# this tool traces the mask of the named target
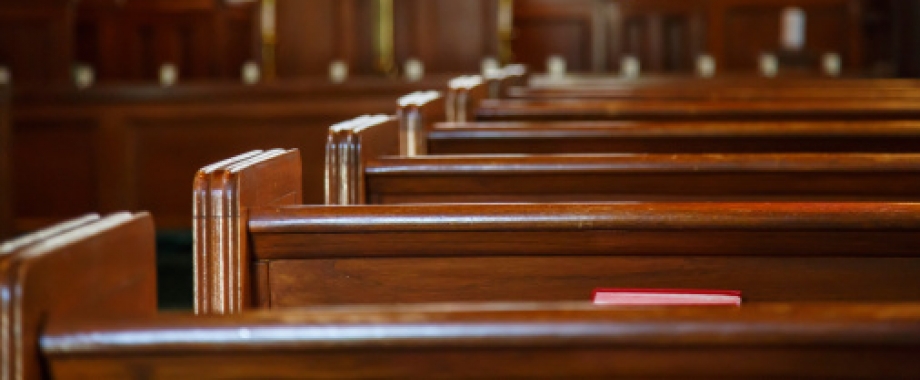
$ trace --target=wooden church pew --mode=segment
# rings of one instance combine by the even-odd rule
[[[468,379],[547,378],[554,379],[626,377],[663,379],[710,378],[908,378],[920,376],[920,366],[915,359],[920,346],[920,306],[914,304],[850,305],[806,305],[786,304],[752,305],[735,308],[598,308],[579,303],[554,304],[507,304],[344,307],[252,313],[234,317],[168,316],[127,320],[51,320],[40,341],[48,372],[54,379],[125,378],[164,379],[190,378],[199,379],[347,379],[412,378]]]
[[[883,98],[894,99],[917,98],[920,94],[917,90],[918,81],[912,80],[820,78],[804,78],[786,79],[750,77],[710,78],[682,78],[678,77],[626,79],[607,77],[593,77],[580,80],[545,78],[536,80],[532,85],[510,87],[505,93],[509,98],[530,99],[551,99],[568,98],[591,99],[710,100],[803,99],[876,99]]]
[[[2,377],[12,379],[39,379],[46,375],[39,357],[39,337],[48,317],[64,317],[68,318],[95,317],[121,318],[153,315],[156,311],[156,272],[153,225],[151,217],[146,214],[117,213],[103,218],[91,215],[66,222],[3,244],[0,253],[3,300],[2,315],[3,327],[0,331],[2,346]]]
[[[910,120],[888,121],[613,121],[446,122],[445,97],[436,92],[413,93],[400,99],[397,115],[400,125],[400,156],[459,154],[535,154],[568,153],[783,153],[859,152],[888,153],[920,151],[920,122]]]
[[[322,187],[325,137],[330,124],[362,114],[392,112],[400,95],[414,91],[445,88],[449,77],[433,77],[417,82],[380,78],[352,78],[344,83],[331,83],[328,79],[274,82],[249,86],[229,83],[187,83],[171,87],[132,85],[101,85],[85,89],[16,87],[12,129],[17,139],[11,151],[19,159],[13,184],[16,191],[17,211],[14,224],[18,232],[29,231],[75,214],[136,209],[147,210],[157,216],[157,227],[163,230],[191,230],[191,202],[188,196],[187,182],[200,167],[238,152],[282,146],[298,147],[304,152],[306,177],[305,201],[322,205],[324,193]],[[57,167],[71,176],[31,176],[49,167]],[[132,173],[147,173],[143,177]]]
[[[920,370],[911,360],[920,346],[920,305],[905,303],[837,304],[807,303],[758,304],[739,307],[595,307],[585,302],[340,306],[205,317],[179,314],[155,314],[153,227],[150,215],[119,213],[103,218],[90,215],[0,245],[4,299],[0,377],[14,379],[78,379],[95,378],[172,379],[330,378],[360,379],[390,377],[488,378],[529,377],[557,378],[621,376],[654,378],[784,376],[837,376],[845,373],[848,377],[915,376]]]
[[[754,121],[663,122],[609,121],[569,122],[514,122],[434,123],[422,138],[425,154],[436,155],[475,154],[553,154],[576,153],[826,153],[836,152],[891,153],[920,152],[920,121],[780,121],[776,122]]]
[[[199,313],[227,314],[250,308],[278,308],[328,304],[517,300],[521,301],[571,300],[586,297],[594,287],[742,288],[748,301],[913,301],[920,296],[913,287],[903,287],[920,267],[911,242],[920,226],[920,207],[911,203],[723,203],[489,204],[449,204],[337,207],[303,206],[287,195],[299,193],[298,151],[290,151],[235,165],[231,181],[241,191],[210,192],[210,205],[237,205],[235,211],[199,219],[200,234],[228,244],[212,244],[196,253],[196,268],[208,268],[207,279],[198,279],[196,305]]]
[[[336,133],[349,135],[348,139],[340,139],[327,161],[327,204],[375,204],[517,202],[614,201],[730,201],[734,200],[769,201],[809,200],[814,201],[913,201],[920,197],[920,155],[914,153],[892,154],[850,153],[792,153],[758,154],[740,153],[517,155],[394,156],[398,149],[398,121],[391,117],[361,118],[359,125],[340,124]]]
[[[897,120],[920,118],[919,101],[908,99],[848,99],[780,100],[736,100],[715,102],[707,100],[670,100],[583,99],[522,100],[518,99],[485,99],[479,102],[474,119],[482,121],[547,120],[762,120]]]

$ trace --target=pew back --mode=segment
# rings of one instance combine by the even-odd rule
[[[16,240],[3,245],[0,270],[3,298],[2,317],[4,321],[2,334],[3,378],[18,379],[36,379],[43,375],[38,347],[39,335],[45,321],[50,318],[149,316],[156,312],[156,272],[153,224],[149,214],[118,213],[101,219],[96,216],[89,216],[73,220]]]
[[[561,304],[497,304],[314,308],[306,310],[252,314],[231,318],[172,316],[124,321],[52,321],[41,342],[51,376],[57,379],[100,378],[134,378],[142,367],[145,378],[247,379],[254,378],[293,379],[329,378],[350,379],[383,378],[612,378],[789,378],[794,377],[907,378],[920,376],[920,367],[914,359],[920,346],[920,308],[916,305],[751,305],[740,308],[602,308],[567,303]]]
[[[281,308],[328,304],[470,301],[550,301],[584,299],[597,287],[652,288],[707,288],[744,290],[748,301],[904,301],[920,299],[916,289],[904,286],[920,269],[913,243],[920,225],[920,211],[913,203],[653,203],[545,204],[444,204],[381,206],[298,206],[286,202],[273,204],[270,197],[241,206],[235,229],[209,228],[216,241],[242,242],[235,245],[210,245],[208,256],[225,257],[240,268],[249,265],[252,279],[231,286],[251,289],[249,300],[242,291],[237,301],[244,307]],[[240,188],[268,193],[259,186],[277,186],[277,181],[257,181],[269,174],[296,183],[300,172],[288,160],[297,157],[291,152],[241,170],[252,181]],[[234,278],[222,269],[210,272],[211,282]],[[244,193],[212,193],[212,197],[244,197]],[[226,297],[218,286],[209,289],[210,297]],[[196,303],[206,302],[199,291]],[[897,160],[887,164],[896,172]],[[204,261],[205,255],[198,253],[195,259]]]
[[[425,154],[438,155],[467,154],[552,154],[575,153],[824,153],[836,152],[889,153],[920,152],[920,121],[812,121],[802,122],[788,121],[768,122],[750,121],[666,122],[596,121],[592,122],[515,122],[435,123],[419,140],[425,141]]]
[[[479,104],[475,118],[482,121],[591,120],[803,120],[893,120],[915,119],[920,117],[920,111],[915,100],[907,99],[847,99],[816,99],[802,100],[798,99],[736,100],[726,101],[694,100],[566,99],[525,100],[515,99],[484,99]]]

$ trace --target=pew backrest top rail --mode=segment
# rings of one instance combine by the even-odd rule
[[[52,323],[40,342],[51,372],[58,378],[136,375],[138,365],[157,373],[208,378],[236,377],[287,378],[325,378],[334,373],[339,378],[395,377],[484,378],[534,377],[555,378],[628,376],[681,378],[698,377],[745,378],[763,376],[863,377],[911,377],[920,374],[920,367],[912,359],[920,345],[920,309],[914,304],[864,305],[807,305],[785,304],[754,305],[737,308],[598,308],[581,304],[501,305],[476,305],[392,306],[282,311],[242,315],[231,318],[173,316],[131,321]]]

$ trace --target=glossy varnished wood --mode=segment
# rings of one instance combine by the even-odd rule
[[[447,78],[435,78],[413,83],[381,78],[353,78],[337,86],[324,79],[248,86],[228,84],[203,83],[164,88],[156,86],[102,86],[80,91],[69,89],[16,87],[13,132],[17,139],[12,152],[17,162],[14,172],[16,231],[27,231],[73,215],[89,212],[111,212],[127,209],[145,209],[157,216],[157,227],[163,229],[190,229],[192,204],[188,192],[188,182],[200,167],[246,151],[279,147],[300,149],[304,156],[304,194],[306,203],[323,204],[324,139],[329,125],[366,113],[394,113],[398,97],[413,91],[446,87]],[[33,175],[52,167],[58,175],[50,176]]]
[[[710,288],[743,290],[746,301],[900,301],[920,299],[915,287],[905,287],[920,270],[920,263],[913,243],[920,228],[920,214],[916,204],[853,203],[830,204],[822,203],[616,203],[612,204],[423,205],[280,208],[253,210],[249,224],[254,258],[270,262],[271,308],[324,304],[518,300],[541,301],[586,299],[596,287],[653,288]]]
[[[85,378],[299,378],[608,378],[615,375],[633,378],[703,378],[802,377],[892,378],[917,376],[920,370],[913,359],[920,348],[920,309],[914,304],[864,305],[819,305],[773,304],[731,308],[596,308],[583,303],[555,304],[508,304],[348,307],[251,314],[229,318],[173,316],[146,319],[65,321],[53,319],[40,344],[54,379]]]
[[[366,203],[364,176],[364,163],[374,157],[390,154],[399,154],[400,148],[400,123],[395,117],[383,115],[363,116],[331,127],[327,138],[326,155],[325,189],[326,193],[326,204],[337,204],[341,205]]]
[[[195,309],[198,314],[222,314],[237,313],[252,306],[253,283],[251,279],[253,273],[252,260],[246,226],[249,208],[256,206],[264,207],[302,204],[301,179],[301,158],[298,150],[270,150],[263,152],[254,152],[203,168],[196,177],[194,194],[196,198],[198,216],[195,221],[195,266],[196,270]],[[206,185],[206,194],[201,194]]]
[[[889,99],[868,100],[864,99],[761,100],[734,101],[684,100],[666,101],[575,99],[531,100],[486,99],[480,102],[476,114],[477,120],[693,120],[860,120],[916,119],[920,116],[916,100]]]
[[[149,215],[120,213],[100,219],[94,215],[76,219],[3,245],[2,268],[3,305],[2,310],[4,323],[2,332],[3,377],[11,379],[38,379],[45,375],[39,355],[38,340],[45,321],[49,318],[73,318],[82,316],[133,317],[153,315],[156,311],[156,271],[153,222]]]
[[[877,153],[920,152],[920,123],[912,121],[847,121],[769,122],[747,121],[725,122],[716,121],[702,122],[627,122],[607,121],[603,122],[515,122],[437,123],[427,131],[426,152],[433,155],[454,154],[549,154],[572,153],[757,153],[806,152],[872,152]]]
[[[920,155],[910,153],[900,154],[807,154],[792,153],[788,154],[605,154],[583,155],[482,155],[399,157],[380,157],[365,163],[366,200],[372,204],[391,204],[453,202],[532,202],[686,200],[702,201],[729,200],[870,200],[911,201],[920,197]]]

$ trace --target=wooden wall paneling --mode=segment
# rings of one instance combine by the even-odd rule
[[[157,81],[160,66],[165,63],[175,64],[179,67],[180,80],[196,80],[214,78],[238,78],[242,63],[253,58],[253,3],[231,5],[213,0],[200,0],[181,2],[133,2],[119,3],[103,0],[80,3],[76,32],[77,60],[90,65],[95,69],[97,78],[102,81]]]
[[[608,44],[610,70],[616,72],[623,57],[632,56],[639,58],[643,72],[693,72],[696,57],[707,50],[705,35],[705,4],[702,0],[682,1],[677,2],[664,0],[621,0],[610,1],[607,12],[609,33]]]
[[[311,76],[318,77],[327,76],[330,63],[336,60],[342,60],[349,64],[351,74],[355,75],[376,73],[375,61],[373,55],[373,42],[374,8],[371,0],[277,0],[277,55],[277,72],[279,77],[288,77]]]
[[[470,73],[479,72],[482,59],[486,57],[498,58],[498,0],[457,1],[453,0],[396,0],[394,20],[396,27],[395,40],[396,62],[401,68],[406,60],[414,58],[423,61],[427,73]]]
[[[716,26],[709,32],[714,36],[710,41],[721,68],[730,71],[756,71],[758,57],[763,52],[780,52],[780,12],[787,7],[798,7],[806,12],[807,26],[805,47],[802,52],[785,52],[789,62],[800,65],[796,70],[814,72],[820,70],[820,56],[827,52],[836,52],[842,56],[845,71],[862,68],[861,27],[860,2],[856,0],[710,0],[710,22]]]
[[[18,108],[14,118],[12,160],[17,163],[13,168],[15,231],[30,231],[67,218],[99,210],[98,189],[97,184],[99,180],[96,131],[99,123],[89,112],[72,112],[62,115],[47,114],[47,110],[26,111]]]
[[[20,84],[39,84],[43,85],[65,83],[69,81],[71,66],[73,59],[73,37],[74,17],[73,2],[68,0],[7,0],[0,7],[0,66],[8,66],[15,81]]]
[[[546,61],[549,56],[558,55],[566,59],[569,71],[602,71],[606,69],[602,42],[603,34],[603,3],[595,0],[516,0],[514,4],[514,37],[512,43],[514,57],[513,61],[526,64],[534,71],[541,72],[546,70]]]

